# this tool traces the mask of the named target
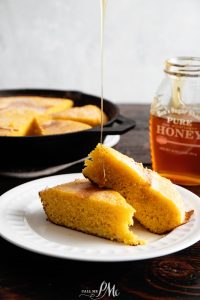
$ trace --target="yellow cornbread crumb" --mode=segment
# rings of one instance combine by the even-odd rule
[[[134,210],[119,193],[111,190],[99,188],[86,179],[83,179],[49,188],[44,190],[39,193],[44,210],[49,220],[54,223],[60,225],[94,235],[112,240],[115,240],[130,245],[135,245],[144,244],[144,241],[139,239],[129,228],[129,226],[133,225],[133,218]]]

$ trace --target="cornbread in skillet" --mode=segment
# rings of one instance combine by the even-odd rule
[[[84,105],[86,106],[77,107],[73,107],[64,111],[62,111],[58,113],[53,114],[52,117],[55,119],[67,120],[71,120],[85,123],[92,126],[93,127],[101,124],[101,112],[100,108],[94,105]],[[108,119],[105,113],[103,111],[103,123],[105,123],[109,120]]]
[[[82,122],[77,122],[69,120],[55,120],[48,118],[40,117],[36,117],[35,120],[34,126],[33,135],[51,135],[56,134],[69,133],[86,130],[91,128],[92,127],[87,124],[81,123]]]
[[[101,112],[100,108],[94,105],[87,105],[80,107],[71,107],[75,104],[72,100],[68,99],[52,98],[36,96],[16,96],[14,97],[0,97],[0,136],[19,136],[46,135],[75,132],[89,129],[94,126],[100,125],[101,121]],[[12,126],[14,125],[8,126],[9,122],[5,121],[5,116],[11,116],[12,121],[17,125],[21,117],[24,127],[19,129]],[[107,122],[107,116],[103,112],[103,123]],[[25,119],[27,114],[27,120]]]
[[[139,239],[129,228],[129,226],[133,225],[133,218],[134,210],[119,193],[111,190],[98,188],[98,187],[90,182],[86,179],[83,179],[72,182],[45,189],[39,193],[44,210],[48,218],[48,220],[56,224],[87,233],[112,240],[115,240],[130,245],[137,245],[142,244],[145,242]]]
[[[65,110],[73,106],[73,101],[69,99],[52,98],[35,96],[17,96],[13,97],[0,97],[0,111],[11,110],[22,112],[28,110],[36,114],[44,114],[42,113],[48,114],[55,113],[60,111]]]
[[[186,213],[183,200],[180,194],[170,180],[160,176],[159,174],[143,167],[143,165],[113,149],[100,144],[89,155],[89,159],[86,159],[83,171],[84,176],[100,186],[112,189],[120,193],[126,200],[136,211],[134,216],[143,225],[152,232],[160,234],[165,233],[186,222],[189,218],[193,211]]]

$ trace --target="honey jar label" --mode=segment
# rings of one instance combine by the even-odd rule
[[[200,166],[200,122],[194,120],[195,118],[188,115],[180,115],[167,112],[166,116],[163,113],[161,118],[156,115],[150,115],[150,129],[151,151],[153,169],[157,171],[164,176],[168,177],[176,182],[185,184],[185,182],[190,182],[190,178],[199,182]]]
[[[154,135],[155,143],[157,143],[157,147],[162,151],[173,152],[171,153],[191,155],[197,156],[200,148],[200,123],[196,122],[192,122],[192,121],[188,119],[184,119],[170,116],[163,118],[155,116],[151,116],[152,135]]]

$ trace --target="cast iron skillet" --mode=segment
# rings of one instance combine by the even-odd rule
[[[6,137],[0,136],[0,170],[31,169],[46,168],[50,166],[54,166],[80,159],[87,156],[89,152],[93,149],[100,140],[100,125],[91,129],[73,133],[59,134],[55,135],[39,136],[15,137]],[[15,90],[0,90],[0,96],[35,96],[56,97],[65,99],[66,98],[72,99],[74,102],[74,106],[82,106],[88,104],[93,104],[101,107],[101,99],[98,97],[75,91],[62,91],[54,90],[32,89],[19,89]],[[118,107],[113,103],[107,100],[104,100],[104,110],[110,120],[104,125],[103,137],[110,135],[120,135],[135,127],[135,121],[126,118],[120,115]]]

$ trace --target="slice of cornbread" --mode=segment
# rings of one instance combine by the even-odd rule
[[[52,117],[55,119],[68,120],[72,120],[82,122],[92,126],[93,127],[101,124],[101,109],[98,107],[94,105],[84,105],[86,106],[77,107],[73,107],[61,112],[53,114]],[[105,113],[103,111],[103,124],[107,122],[109,120],[108,119]]]
[[[87,180],[83,179],[49,188],[44,190],[39,193],[44,210],[49,220],[53,223],[105,238],[118,241],[130,245],[137,245],[142,244],[145,242],[139,239],[133,232],[129,230],[129,226],[133,225],[133,218],[134,210],[125,200],[120,194],[114,191],[106,189],[101,189],[96,186]]]
[[[45,108],[45,112],[48,114],[50,114],[58,112],[65,110],[66,110],[72,107],[74,103],[71,99],[65,99],[53,98],[37,97],[39,98],[35,99],[34,98],[36,106],[38,106],[38,103]]]
[[[34,122],[34,117],[32,113],[26,112],[17,112],[9,110],[9,111],[4,112],[0,112],[0,136],[24,136],[28,135],[31,129]]]
[[[19,111],[21,112],[24,110],[31,110],[29,111],[34,112],[37,114],[47,113],[48,114],[55,113],[63,110],[67,110],[69,108],[73,106],[73,101],[69,99],[52,98],[35,96],[17,96],[13,97],[0,97],[0,111],[11,110]]]
[[[35,135],[49,135],[67,133],[75,132],[89,129],[92,127],[88,125],[80,122],[77,122],[69,120],[54,120],[50,118],[44,116],[40,116],[35,118],[34,122],[34,126],[32,128],[32,134]]]
[[[88,178],[93,182],[97,184],[101,187],[106,187],[118,191],[126,200],[130,204],[136,209],[135,218],[148,229],[153,232],[160,234],[165,233],[186,222],[192,213],[191,211],[186,214],[183,200],[180,194],[170,180],[166,179],[155,172],[148,169],[144,168],[142,164],[136,162],[132,159],[109,147],[99,144],[89,155],[89,159],[86,159],[83,171],[84,176]]]

